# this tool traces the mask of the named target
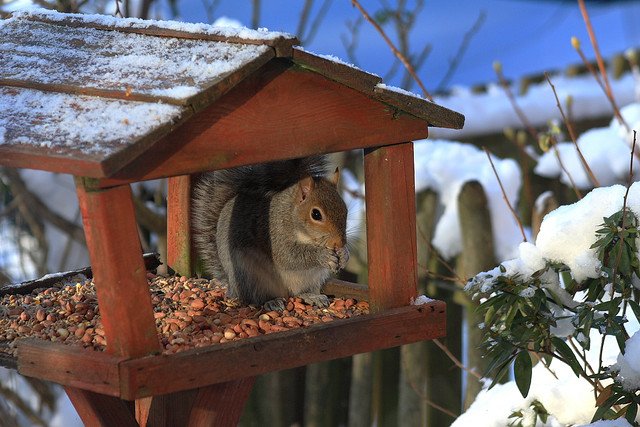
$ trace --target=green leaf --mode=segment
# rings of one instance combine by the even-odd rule
[[[556,350],[565,361],[572,369],[577,376],[579,376],[581,372],[581,367],[575,355],[568,345],[559,337],[551,337],[551,341]]]
[[[602,405],[598,407],[591,421],[592,423],[599,420],[606,419],[615,419],[615,412],[612,411],[611,408],[616,402],[618,399],[620,397],[614,394],[607,399]]]
[[[528,351],[524,350],[519,352],[515,359],[514,366],[514,373],[516,385],[524,398],[526,398],[530,389],[532,373],[532,365],[531,358]]]
[[[629,305],[631,308],[633,312],[636,317],[636,319],[640,321],[640,306],[636,301],[632,300],[628,300]]]
[[[633,425],[635,422],[638,410],[638,406],[635,402],[631,402],[627,408],[626,412],[625,417],[628,422]]]

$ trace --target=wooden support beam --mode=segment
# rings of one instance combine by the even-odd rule
[[[130,187],[125,185],[104,190],[95,190],[86,186],[82,179],[77,179],[76,183],[85,232],[94,278],[100,311],[107,342],[107,352],[124,357],[137,357],[162,351],[156,328],[147,279],[136,223]]]
[[[166,394],[149,397],[136,400],[136,419],[141,427],[187,427],[210,426],[237,426],[247,399],[255,381],[255,376],[242,379]]]
[[[111,177],[104,180],[100,185],[107,186],[174,175],[182,175],[282,159],[302,157],[320,153],[335,152],[398,143],[427,137],[428,131],[424,121],[370,98],[364,94],[310,71],[294,66],[290,63],[276,60],[264,65],[260,71],[247,78],[210,106],[196,114],[178,129],[160,140],[143,156],[137,158]]]
[[[365,190],[368,264],[371,308],[375,311],[388,308],[405,306],[416,296],[417,286],[416,212],[415,201],[415,185],[413,147],[412,142],[397,145],[365,150]]]
[[[117,398],[85,390],[69,387],[64,387],[68,396],[83,422],[85,426],[92,427],[110,427],[114,426],[123,427],[138,427],[138,425],[132,411],[131,405],[127,402]]]
[[[420,306],[406,306],[368,315],[362,315],[347,319],[232,342],[189,350],[169,355],[165,354],[128,359],[64,344],[40,340],[19,340],[18,345],[18,364],[20,373],[65,385],[94,391],[130,400],[182,391],[240,379],[273,371],[281,370],[415,342],[443,337],[445,333],[445,304],[440,301],[433,301]]]
[[[194,273],[195,255],[192,249],[191,222],[191,196],[193,181],[193,177],[190,175],[175,176],[168,179],[167,214],[167,263],[173,270],[182,275],[190,276]]]
[[[117,366],[124,358],[98,351],[94,351],[60,343],[31,338],[18,340],[17,344],[18,362],[18,372],[23,375],[54,382],[75,388],[80,388],[102,394],[116,397],[120,397],[120,374]]]
[[[188,427],[207,426],[237,426],[246,402],[254,385],[255,377],[248,377],[239,380],[216,384],[206,387],[200,388],[189,417]]]
[[[393,347],[418,341],[443,337],[445,333],[445,305],[437,300],[421,306],[406,306],[370,315],[357,316],[353,318],[233,342],[188,350],[170,355],[152,356],[123,361],[120,365],[122,383],[121,396],[126,399],[135,399],[151,395],[163,394],[246,377],[375,350]]]

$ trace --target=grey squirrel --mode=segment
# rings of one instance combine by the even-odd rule
[[[270,309],[283,309],[286,297],[299,296],[309,303],[324,307],[328,304],[327,296],[320,294],[320,289],[332,273],[336,273],[346,265],[349,255],[346,243],[346,228],[347,208],[338,191],[339,173],[338,168],[331,177],[326,178],[327,161],[324,155],[281,161],[205,173],[194,189],[192,200],[194,246],[206,272],[228,283],[228,294],[246,304],[264,304]]]

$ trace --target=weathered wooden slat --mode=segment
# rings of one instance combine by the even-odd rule
[[[378,85],[374,91],[374,97],[379,100],[397,108],[400,111],[411,114],[426,121],[430,126],[457,129],[461,129],[464,124],[464,115],[431,102],[416,96],[403,93]]]
[[[103,352],[84,349],[80,347],[36,339],[22,339],[17,341],[17,367],[20,374],[45,380],[110,396],[120,396],[120,374],[117,366],[124,358]]]
[[[106,186],[137,180],[179,175],[280,159],[301,157],[324,152],[334,152],[397,143],[427,137],[428,131],[424,121],[409,115],[395,116],[393,110],[357,91],[346,87],[316,73],[292,67],[290,62],[275,60],[261,68],[259,72],[246,79],[211,106],[199,113],[156,145],[153,151],[133,162],[101,185]]]
[[[295,63],[303,67],[311,70],[347,86],[367,94],[373,94],[375,86],[383,80],[379,76],[369,73],[352,66],[306,51],[300,47],[294,47],[292,58]]]
[[[19,19],[4,21],[0,27],[0,38],[4,41],[0,51],[8,60],[0,62],[0,77],[3,85],[29,87],[46,90],[85,94],[149,102],[162,102],[180,105],[199,105],[213,97],[206,92],[216,92],[216,86],[234,75],[246,76],[276,55],[274,49],[263,45],[235,44],[196,39],[149,37],[136,34],[101,31],[77,25],[73,27],[47,22]]]
[[[0,110],[0,119],[3,123],[2,143],[0,147],[0,165],[47,170],[89,177],[102,177],[113,173],[147,150],[160,138],[173,130],[191,115],[192,109],[163,104],[153,104],[41,91],[24,88],[0,86],[0,97],[4,103],[15,108]],[[79,132],[77,123],[92,124],[91,128]]]
[[[46,288],[54,286],[58,286],[77,276],[83,276],[87,278],[93,278],[92,267],[86,267],[81,269],[53,274],[49,274],[38,279],[28,281],[18,284],[7,285],[0,288],[0,296],[16,294],[27,294],[39,288]],[[158,253],[147,253],[143,255],[146,271],[154,270],[161,264]]]
[[[176,354],[146,357],[121,362],[121,378],[129,383],[122,383],[122,398],[134,399],[150,395],[167,393],[236,379],[356,354],[444,336],[445,332],[445,304],[435,301],[421,306],[408,306],[389,310],[373,315],[360,316],[350,319],[248,339],[222,345],[190,350]]]
[[[418,306],[406,306],[370,315],[364,315],[301,329],[292,330],[224,344],[194,349],[170,355],[157,355],[128,359],[110,354],[42,340],[21,340],[18,345],[18,368],[20,373],[74,387],[131,400],[197,388],[253,376],[264,373],[313,363],[444,336],[446,328],[445,315],[445,304],[439,301],[434,301]]]
[[[394,146],[365,150],[365,189],[368,271],[370,303],[373,310],[404,306],[417,295],[417,265],[416,218],[413,146],[412,142]]]
[[[39,90],[40,91],[57,92],[116,99],[151,103],[155,102],[159,102],[182,106],[190,104],[188,99],[178,99],[171,97],[159,95],[152,95],[141,92],[128,91],[124,89],[117,90],[100,88],[101,87],[82,86],[78,84],[68,83],[44,83],[39,81],[4,78],[0,77],[0,86],[16,87]],[[69,73],[72,78],[74,73]]]
[[[167,260],[168,266],[181,275],[191,276],[193,274],[194,262],[194,255],[192,247],[191,228],[191,198],[193,179],[191,175],[185,175],[181,176],[168,178],[167,212]]]
[[[273,36],[263,32],[264,37],[260,37],[260,31],[247,30],[251,33],[255,34],[259,37],[254,38],[241,36],[244,31],[226,28],[218,28],[207,25],[182,23],[174,28],[170,27],[170,22],[163,22],[131,18],[118,20],[112,19],[112,22],[107,22],[104,18],[93,20],[91,16],[64,14],[62,20],[57,17],[53,19],[45,14],[32,13],[24,18],[36,21],[71,27],[91,28],[163,37],[214,41],[231,43],[255,45],[266,45],[274,48],[279,57],[290,57],[292,47],[301,44],[295,36],[283,33]],[[194,30],[189,31],[190,27]]]
[[[162,351],[154,319],[150,295],[135,218],[130,186],[115,187],[107,190],[96,190],[86,187],[81,178],[77,179],[76,184],[91,263],[94,275],[94,282],[107,342],[107,352],[124,357],[136,357]]]
[[[117,398],[71,387],[65,387],[65,390],[74,407],[85,425],[93,427],[109,427],[113,426],[132,427],[139,427],[131,410],[129,403]]]
[[[349,282],[337,279],[330,279],[322,288],[322,293],[342,298],[354,298],[361,301],[369,301],[369,289],[367,285],[354,283]]]

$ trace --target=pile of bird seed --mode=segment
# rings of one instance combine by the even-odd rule
[[[173,276],[154,275],[149,272],[148,277],[156,324],[164,353],[172,353],[196,347],[202,347],[285,330],[293,329],[369,313],[368,302],[340,298],[330,299],[329,308],[319,308],[305,303],[299,298],[289,298],[283,311],[268,311],[259,306],[242,306],[236,299],[226,298],[226,289],[219,281]],[[6,295],[0,298],[0,352],[15,356],[16,339],[28,337],[37,338],[101,350],[106,346],[105,332],[102,326],[94,285],[91,280],[81,280],[76,283],[36,290],[27,295]]]

